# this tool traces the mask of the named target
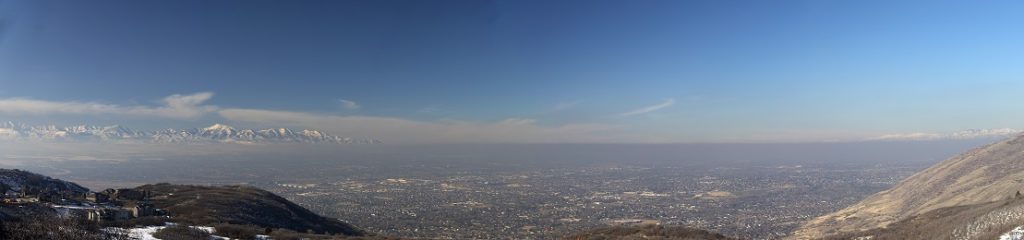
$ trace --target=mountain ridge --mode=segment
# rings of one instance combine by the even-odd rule
[[[996,128],[992,129],[970,129],[948,133],[926,133],[922,132],[898,134],[888,134],[867,139],[867,140],[880,141],[921,141],[944,140],[960,140],[986,138],[1005,138],[1021,134],[1024,130],[1009,128]]]
[[[884,227],[858,232],[844,233],[827,237],[824,239],[868,239],[885,240],[892,239],[896,240],[909,239],[1005,239],[999,237],[1007,234],[1015,228],[1019,229],[1024,221],[1024,198],[1016,195],[1005,200],[986,203],[956,206],[936,209],[895,222]]]
[[[176,129],[172,128],[152,131],[140,131],[118,125],[105,126],[83,125],[64,126],[48,125],[39,126],[10,122],[2,122],[0,126],[0,140],[27,141],[91,141],[145,143],[180,143],[184,144],[213,143],[259,144],[268,143],[306,143],[329,144],[374,144],[383,142],[375,139],[358,139],[331,135],[321,131],[308,129],[296,130],[285,128],[274,128],[258,129],[236,128],[218,123],[204,128]]]
[[[900,182],[891,188],[875,194],[849,207],[810,221],[797,230],[791,237],[795,239],[814,239],[837,235],[885,228],[894,223],[944,208],[991,203],[1004,200],[1024,190],[1024,134],[1013,137],[964,152],[917,173]]]

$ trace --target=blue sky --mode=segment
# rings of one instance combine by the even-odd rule
[[[218,122],[247,126],[289,126],[324,129],[342,134],[384,136],[393,141],[430,142],[655,142],[814,141],[861,138],[892,133],[947,132],[971,128],[1022,128],[1018,92],[1024,88],[1024,14],[1024,3],[1008,1],[345,1],[0,1],[0,118],[43,123],[123,124],[139,128],[192,127]]]

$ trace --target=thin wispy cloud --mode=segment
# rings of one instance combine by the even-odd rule
[[[621,117],[626,117],[644,114],[657,111],[671,106],[675,104],[675,98],[669,98],[660,103],[654,105],[643,107],[626,112],[617,115]]]
[[[574,101],[570,101],[560,102],[554,105],[549,108],[539,112],[538,114],[544,115],[549,114],[555,114],[567,111],[575,108],[583,102],[582,100],[578,100]]]
[[[117,115],[181,119],[192,119],[217,110],[215,106],[203,104],[214,96],[211,91],[185,95],[177,94],[166,97],[162,99],[159,106],[146,106],[142,105],[130,106],[92,102],[64,101],[50,101],[25,98],[16,98],[0,99],[0,114],[13,115],[48,115],[52,114],[89,115]]]
[[[360,106],[357,102],[351,100],[341,99],[337,100],[341,103],[341,105],[344,109],[353,110],[357,110],[361,108],[361,104]]]
[[[561,111],[573,108],[582,103],[584,101],[578,100],[576,101],[566,102],[562,102],[555,105],[552,109],[552,111]]]
[[[431,106],[424,107],[417,110],[417,113],[430,114],[437,113],[441,110],[439,106],[435,105],[431,105]]]

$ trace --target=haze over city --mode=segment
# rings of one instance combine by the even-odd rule
[[[0,0],[0,239],[261,239],[1024,239],[1024,125],[1020,97],[1024,73],[1024,1],[870,1],[382,0],[217,0],[136,1],[120,0]]]

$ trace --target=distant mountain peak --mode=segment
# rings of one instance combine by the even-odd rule
[[[119,125],[102,126],[78,125],[63,127],[53,125],[35,126],[11,122],[0,123],[0,140],[48,141],[94,141],[117,142],[168,143],[238,143],[247,144],[276,143],[350,144],[382,143],[378,140],[370,139],[357,139],[332,135],[316,130],[305,129],[301,131],[296,131],[286,128],[250,129],[242,129],[219,123],[204,128],[186,129],[167,129],[155,131],[139,131]]]

